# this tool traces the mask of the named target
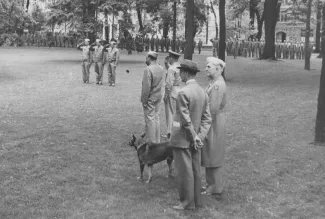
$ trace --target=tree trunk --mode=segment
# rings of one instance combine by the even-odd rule
[[[281,1],[275,0],[266,0],[264,4],[264,10],[263,15],[265,19],[265,45],[263,53],[261,59],[269,59],[276,60],[275,55],[275,29],[279,14],[281,5]]]
[[[325,35],[325,4],[323,4],[322,9],[322,37],[321,42],[323,43]],[[321,46],[321,50],[320,53],[317,58],[322,58],[323,56],[323,51],[322,53],[323,47],[324,46]]]
[[[29,8],[30,2],[30,0],[27,0],[26,7],[26,11],[27,13]]]
[[[141,6],[139,1],[141,0],[137,0],[136,3],[136,8],[137,14],[139,25],[139,32],[140,32],[144,29],[143,26],[141,12]]]
[[[255,14],[256,10],[256,0],[250,0],[249,9],[250,20],[249,24],[249,28],[250,34],[254,31]],[[250,35],[250,39],[251,37],[252,39],[252,35]]]
[[[260,15],[258,10],[256,10],[256,14],[258,27],[258,32],[256,36],[257,39],[260,40],[262,35],[263,29],[264,18],[264,14],[263,13],[262,18]]]
[[[214,38],[218,39],[219,34],[219,30],[217,20],[217,16],[213,6],[212,0],[211,2],[210,0],[211,10],[214,15],[215,21],[216,35],[216,37]]]
[[[209,28],[209,5],[207,5],[207,13],[206,28],[206,44],[208,44],[209,34],[208,36]]]
[[[225,11],[225,7],[226,1],[224,0],[219,0],[219,10],[220,28],[220,32],[219,49],[219,58],[225,62],[225,57],[226,39],[226,24]],[[222,73],[222,75],[226,81],[225,74],[225,69]]]
[[[187,59],[192,60],[193,52],[193,45],[194,41],[193,37],[194,31],[194,0],[187,0],[186,15],[186,44],[184,54],[184,59]]]
[[[317,113],[316,118],[315,135],[315,139],[314,141],[316,146],[325,146],[325,61],[324,57],[325,49],[325,35],[323,31],[322,35],[322,42],[321,51],[323,59],[322,60],[322,67],[321,71],[320,82],[318,98]],[[323,30],[324,30],[325,23],[325,19],[324,19],[322,21]],[[323,19],[324,17],[325,5],[324,3],[323,6]]]
[[[176,51],[176,27],[177,11],[177,2],[175,1],[173,5],[173,13],[174,11],[173,16],[173,35],[172,50],[175,51]]]
[[[316,39],[315,52],[318,53],[320,52],[320,37],[321,21],[322,17],[321,13],[322,7],[320,6],[322,6],[320,1],[318,0],[317,1],[317,17],[316,34]]]
[[[310,70],[310,60],[311,52],[309,40],[310,36],[310,24],[311,12],[312,0],[308,0],[307,7],[307,14],[306,27],[305,44],[305,65],[304,69],[306,70]]]

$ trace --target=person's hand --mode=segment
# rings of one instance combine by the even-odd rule
[[[197,136],[194,138],[194,149],[197,150],[203,147],[203,144],[201,139]]]

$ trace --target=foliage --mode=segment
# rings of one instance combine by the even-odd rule
[[[0,3],[0,34],[5,32],[6,33],[11,33],[16,32],[20,34],[22,33],[24,28],[27,27],[27,28],[31,25],[35,23],[32,17],[26,12],[25,11],[23,6],[19,0],[1,0]]]

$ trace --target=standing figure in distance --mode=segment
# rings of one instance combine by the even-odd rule
[[[109,86],[113,86],[114,88],[116,81],[116,69],[119,62],[120,57],[120,53],[118,48],[116,48],[117,41],[115,39],[111,39],[110,46],[110,47],[104,50],[108,53],[107,54],[106,60],[108,64],[107,66],[108,72],[108,80]]]
[[[90,73],[89,71],[91,64],[90,50],[89,39],[85,39],[83,43],[79,44],[77,47],[77,49],[82,51],[82,68],[83,82],[85,83],[89,83],[89,79]]]

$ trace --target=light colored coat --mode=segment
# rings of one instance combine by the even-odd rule
[[[224,112],[224,108],[226,104],[226,88],[227,90],[226,84],[222,76],[219,76],[217,80],[212,84],[209,85],[206,91],[209,97],[210,113],[211,111],[212,123],[210,129],[204,141],[204,145],[202,149],[202,153],[201,162],[202,166],[207,167],[219,167],[223,166],[225,158],[225,137],[226,133],[225,129],[226,121],[226,116]]]

